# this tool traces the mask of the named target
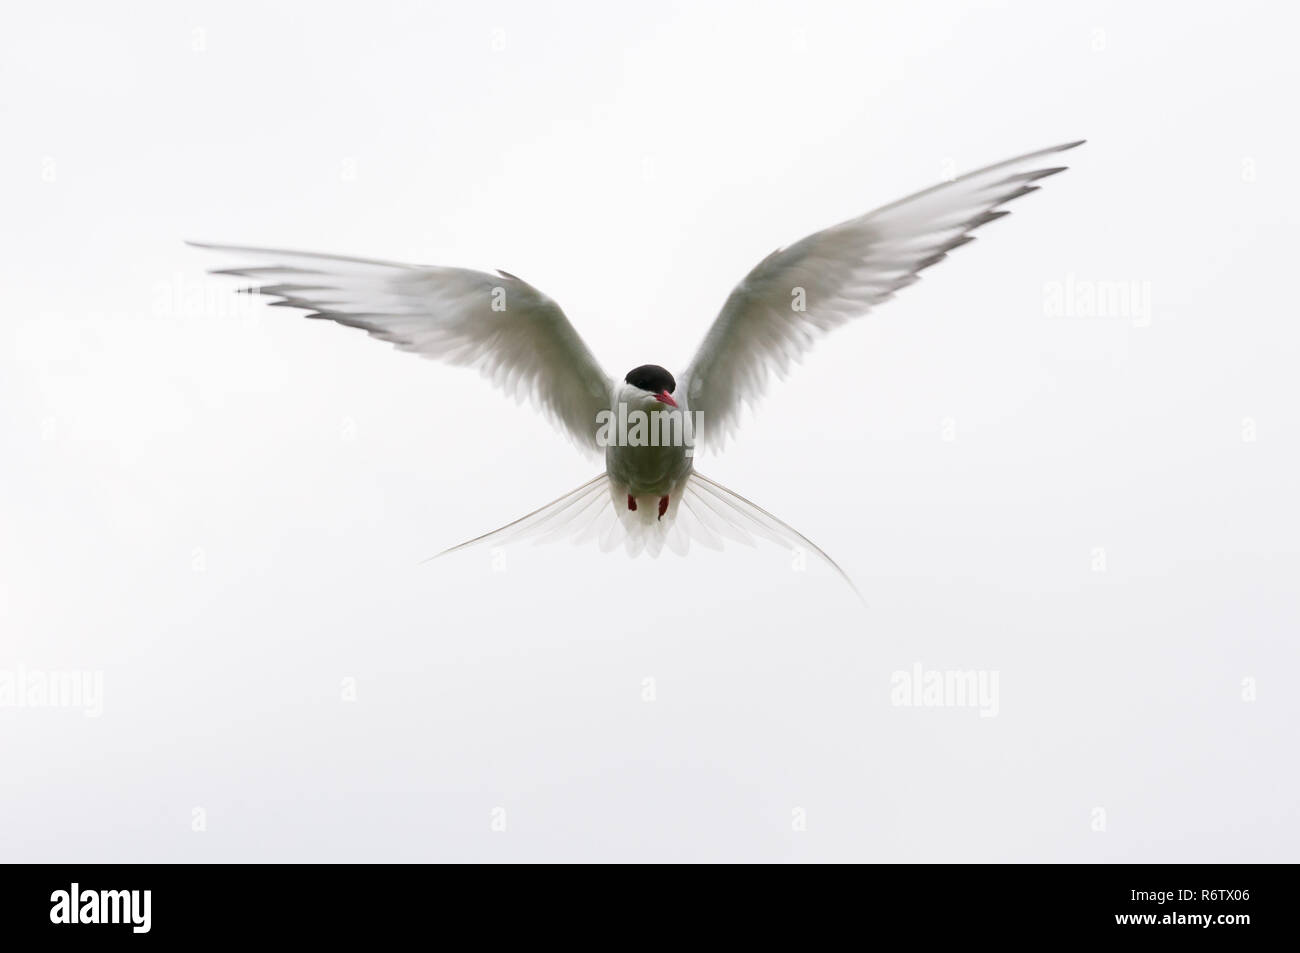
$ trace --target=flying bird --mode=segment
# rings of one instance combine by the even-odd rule
[[[853,585],[838,564],[808,538],[757,505],[694,469],[694,452],[700,446],[718,450],[735,431],[743,408],[758,401],[773,376],[783,376],[821,336],[881,305],[956,248],[973,240],[972,232],[1009,213],[1002,206],[1039,188],[1036,182],[1062,171],[1049,157],[1082,144],[1082,139],[991,165],[807,236],[768,255],[732,290],[688,365],[677,376],[657,364],[640,365],[616,380],[602,368],[557,303],[515,275],[310,253],[201,243],[191,245],[246,256],[251,265],[212,271],[257,282],[243,291],[275,297],[274,305],[307,311],[307,316],[354,328],[424,357],[475,368],[506,392],[541,408],[581,451],[604,458],[603,473],[521,519],[440,553],[507,538],[597,540],[605,551],[622,546],[629,554],[687,551],[691,541],[719,549],[726,539],[753,545],[754,535],[816,555]]]

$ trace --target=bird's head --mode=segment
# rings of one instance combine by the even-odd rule
[[[622,389],[626,402],[652,409],[656,405],[665,405],[676,409],[678,405],[672,395],[676,388],[675,378],[665,369],[657,365],[648,364],[639,366],[628,372]]]

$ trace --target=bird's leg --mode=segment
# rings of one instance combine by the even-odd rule
[[[670,496],[666,495],[661,497],[658,503],[658,519],[662,519],[668,509]]]
[[[635,499],[633,495],[629,493],[627,497],[627,507],[629,511],[637,511],[637,504]]]

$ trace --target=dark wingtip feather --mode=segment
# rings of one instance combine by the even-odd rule
[[[1012,201],[1018,198],[1039,190],[1040,187],[1025,185],[1009,193],[1000,199],[1000,204]]]
[[[966,227],[972,229],[980,227],[991,222],[1007,216],[1012,213],[1008,210],[1004,210],[998,209],[985,212],[977,216],[968,223]]]

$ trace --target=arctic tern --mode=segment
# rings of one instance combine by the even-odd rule
[[[305,310],[308,316],[352,327],[421,356],[476,369],[509,394],[537,405],[583,451],[604,457],[605,471],[576,489],[508,525],[440,553],[507,538],[598,540],[602,548],[657,555],[665,547],[684,554],[692,541],[720,549],[724,538],[753,545],[753,535],[817,555],[853,584],[827,553],[774,515],[693,469],[695,447],[720,448],[736,429],[743,407],[757,402],[773,374],[783,377],[820,336],[883,303],[956,248],[973,240],[972,231],[1008,214],[1001,206],[1038,188],[1035,183],[1066,168],[1044,164],[1048,156],[1082,145],[1082,140],[1030,153],[981,169],[810,235],[767,256],[733,289],[686,369],[678,376],[655,364],[641,365],[617,380],[606,374],[555,301],[515,275],[310,253],[201,243],[189,244],[248,257],[251,265],[212,271],[258,282],[244,291],[271,296],[274,305]]]

